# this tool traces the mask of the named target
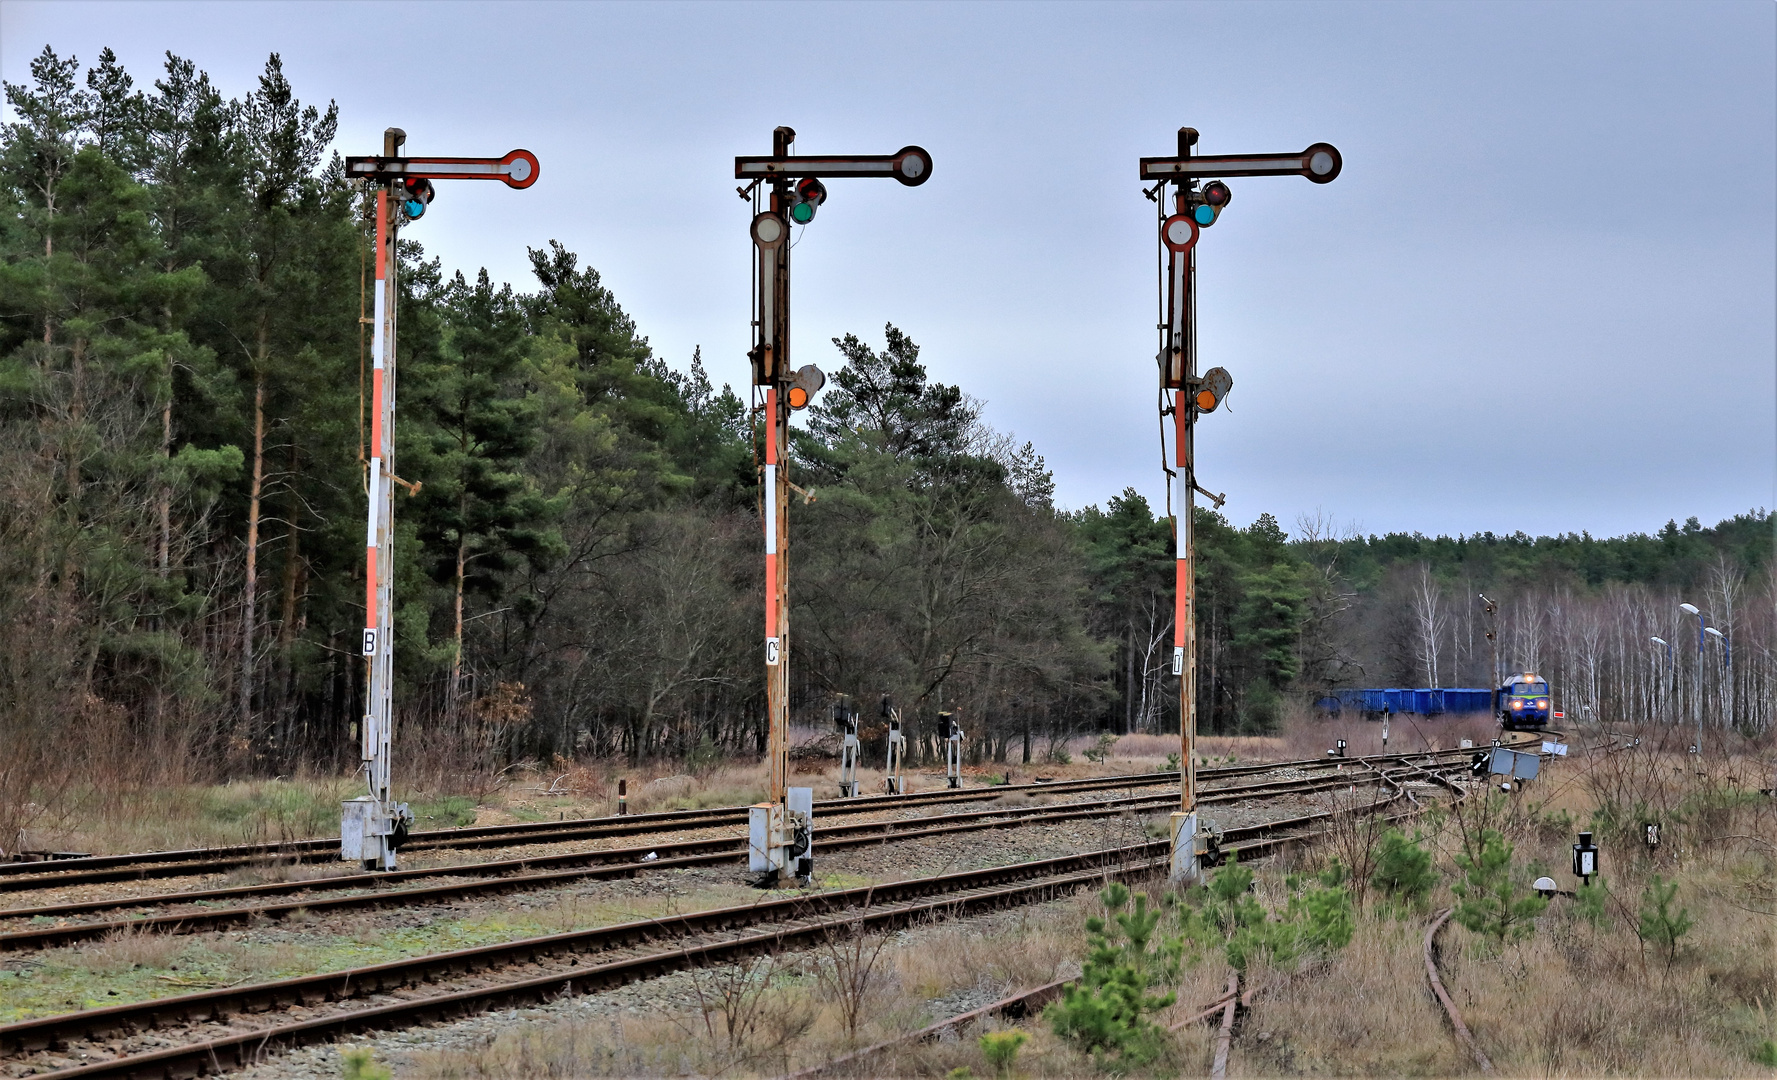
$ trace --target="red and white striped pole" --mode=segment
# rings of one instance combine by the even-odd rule
[[[764,460],[761,495],[761,512],[765,553],[764,642],[768,784],[766,801],[751,808],[749,815],[749,871],[765,882],[799,873],[795,862],[812,860],[804,845],[797,842],[797,810],[801,810],[803,831],[812,831],[812,792],[796,788],[798,807],[791,807],[792,793],[788,784],[788,671],[789,661],[787,583],[788,478],[785,469],[787,452],[789,357],[789,255],[786,182],[776,178],[769,185],[769,205],[754,217],[750,230],[757,257],[757,335],[754,348],[755,384],[764,390]],[[774,130],[773,149],[777,157],[786,155],[795,133],[784,126]]]
[[[389,800],[389,753],[392,731],[392,554],[393,460],[395,305],[396,280],[393,249],[396,229],[387,189],[377,191],[376,286],[374,304],[372,394],[366,568],[366,626],[365,645],[368,667],[368,692],[362,747],[371,794],[379,801]]]
[[[1163,390],[1172,389],[1177,497],[1175,523],[1176,572],[1173,674],[1179,677],[1180,761],[1180,808],[1171,817],[1171,879],[1184,884],[1198,880],[1201,872],[1197,856],[1199,825],[1196,809],[1196,653],[1194,575],[1194,479],[1193,440],[1195,411],[1190,388],[1196,379],[1194,252],[1199,232],[1190,215],[1185,183],[1174,185],[1175,212],[1163,222],[1160,240],[1167,257],[1161,377]],[[1184,128],[1179,137],[1179,156],[1189,157],[1197,132]]]
[[[390,197],[390,184],[379,184],[376,193],[376,235],[369,462],[367,471],[366,612],[363,647],[366,664],[366,701],[359,735],[368,795],[346,802],[342,819],[342,858],[376,870],[396,868],[395,832],[406,816],[406,808],[393,803],[391,789],[393,651],[392,600],[393,426],[394,422],[397,271],[395,248],[398,209]],[[385,131],[385,157],[398,155],[405,135],[398,128]]]
[[[768,721],[769,787],[768,798],[775,806],[785,803],[788,783],[787,768],[788,657],[784,648],[787,636],[787,593],[785,520],[787,505],[786,477],[779,466],[788,422],[778,386],[767,387],[763,524],[765,544],[765,648]]]
[[[396,389],[397,283],[396,232],[401,213],[418,218],[432,198],[433,179],[493,179],[520,190],[535,184],[539,174],[537,158],[528,150],[516,149],[499,158],[402,158],[406,134],[400,128],[388,128],[381,157],[347,157],[345,165],[347,178],[369,181],[376,193],[376,235],[371,432],[367,477],[366,604],[363,650],[366,661],[366,701],[359,736],[368,794],[345,802],[342,808],[341,857],[375,869],[395,869],[396,852],[413,817],[406,806],[392,801],[391,780],[393,657],[393,491],[395,483],[393,441]]]

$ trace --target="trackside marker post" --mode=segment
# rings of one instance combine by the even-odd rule
[[[771,885],[785,875],[808,881],[812,875],[812,788],[788,788],[789,623],[788,618],[788,425],[790,412],[807,406],[825,379],[813,365],[792,369],[790,353],[790,226],[810,223],[827,197],[823,179],[866,177],[893,179],[907,187],[922,185],[932,172],[931,155],[915,145],[887,155],[793,156],[794,130],[777,127],[770,156],[736,156],[734,177],[747,183],[739,191],[754,204],[750,232],[757,260],[754,269],[757,303],[751,359],[754,386],[763,392],[763,466],[761,470],[765,573],[763,656],[765,667],[769,785],[766,801],[751,808],[749,823],[749,871],[759,885]]]
[[[366,665],[366,707],[359,734],[368,794],[342,803],[341,860],[359,862],[367,869],[393,870],[413,816],[406,804],[393,802],[390,777],[393,725],[392,700],[393,671],[392,592],[393,489],[399,482],[395,472],[393,439],[396,401],[397,275],[396,238],[400,220],[420,218],[433,198],[432,179],[494,179],[520,189],[534,184],[540,171],[534,153],[517,149],[500,158],[401,158],[406,133],[397,127],[385,130],[382,156],[346,158],[346,176],[368,182],[376,192],[375,276],[369,457],[366,481],[368,501],[366,545],[366,618],[362,644]]]
[[[1199,488],[1195,474],[1194,427],[1198,415],[1214,412],[1232,388],[1232,376],[1219,366],[1198,375],[1195,253],[1205,229],[1213,225],[1232,200],[1229,186],[1214,178],[1298,175],[1320,185],[1334,180],[1342,169],[1342,157],[1332,145],[1320,142],[1293,154],[1204,156],[1192,153],[1199,133],[1189,127],[1178,129],[1177,156],[1140,158],[1140,178],[1155,185],[1145,193],[1162,208],[1158,239],[1162,263],[1160,349],[1156,358],[1162,389],[1162,413],[1173,416],[1174,469],[1167,469],[1170,488],[1176,480],[1179,508],[1174,520],[1176,555],[1175,636],[1171,672],[1180,678],[1181,804],[1170,820],[1171,853],[1170,876],[1175,882],[1196,883],[1212,840],[1200,826],[1197,810],[1195,738],[1197,699],[1193,521],[1195,493],[1202,491],[1219,507],[1224,499]]]

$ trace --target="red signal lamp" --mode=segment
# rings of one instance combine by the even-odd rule
[[[409,220],[416,220],[422,217],[434,196],[434,189],[429,179],[409,176],[401,180],[403,208]]]
[[[1200,194],[1201,202],[1192,209],[1192,216],[1198,225],[1206,227],[1215,223],[1221,212],[1231,202],[1231,191],[1225,183],[1218,180],[1207,183]]]
[[[790,219],[797,224],[806,224],[813,220],[817,209],[825,200],[827,192],[823,183],[817,177],[805,177],[796,184],[793,190],[788,211]]]

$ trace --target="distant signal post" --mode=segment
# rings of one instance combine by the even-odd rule
[[[812,874],[812,788],[788,788],[788,669],[789,651],[787,525],[789,478],[786,469],[789,413],[807,406],[826,380],[815,364],[792,369],[790,351],[790,229],[811,222],[827,194],[823,180],[860,177],[893,179],[906,186],[918,186],[931,176],[931,156],[915,145],[889,155],[791,156],[795,132],[786,126],[774,129],[771,156],[735,158],[735,178],[749,182],[740,188],[742,197],[752,199],[756,210],[750,229],[757,259],[755,272],[757,305],[751,356],[754,384],[764,392],[764,451],[762,511],[765,555],[764,654],[767,697],[769,784],[768,801],[750,808],[749,869],[765,885],[785,875],[807,880]]]
[[[1194,251],[1204,229],[1213,225],[1232,200],[1231,190],[1221,177],[1302,176],[1319,185],[1333,181],[1343,165],[1338,150],[1323,142],[1292,154],[1194,156],[1199,132],[1189,127],[1178,129],[1177,156],[1140,159],[1141,181],[1155,185],[1145,193],[1163,209],[1158,238],[1165,267],[1160,300],[1164,312],[1157,361],[1163,394],[1162,413],[1173,415],[1176,471],[1168,470],[1169,484],[1176,478],[1180,496],[1175,528],[1177,574],[1173,674],[1180,677],[1181,806],[1171,817],[1171,879],[1182,882],[1198,881],[1209,839],[1200,828],[1196,807],[1195,741],[1196,725],[1196,660],[1193,530],[1194,493],[1201,491],[1220,507],[1222,498],[1199,487],[1194,470],[1194,426],[1198,415],[1213,412],[1231,389],[1232,377],[1220,366],[1198,374]]]
[[[396,388],[397,232],[400,222],[421,218],[435,195],[431,181],[449,179],[495,179],[515,188],[530,187],[539,173],[537,158],[528,150],[515,150],[499,158],[402,158],[406,134],[399,128],[386,129],[382,156],[346,158],[346,176],[368,182],[376,192],[376,227],[370,454],[367,471],[368,515],[366,563],[366,618],[362,647],[367,669],[365,713],[358,732],[369,794],[342,803],[341,860],[359,862],[367,869],[393,870],[413,815],[405,804],[393,802],[391,788],[393,649],[392,617],[393,487],[404,483],[395,474],[393,439]]]

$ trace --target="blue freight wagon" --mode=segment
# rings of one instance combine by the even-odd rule
[[[1317,697],[1313,706],[1318,716],[1339,717],[1352,712],[1366,719],[1375,719],[1387,714],[1433,716],[1476,714],[1491,714],[1494,710],[1494,691],[1482,688],[1365,688],[1330,690]]]

